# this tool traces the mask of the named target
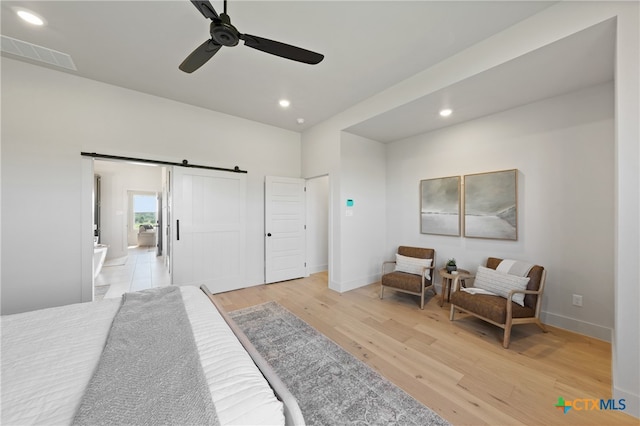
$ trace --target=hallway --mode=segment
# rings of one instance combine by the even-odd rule
[[[104,298],[117,298],[127,292],[170,285],[170,276],[165,265],[163,256],[157,257],[155,247],[145,247],[135,246],[128,249],[128,256],[121,258],[106,261],[94,283],[94,300],[100,300]]]

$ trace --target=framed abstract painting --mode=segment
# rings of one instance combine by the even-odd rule
[[[447,177],[423,180],[420,183],[420,196],[421,209],[420,213],[421,233],[428,234],[460,236],[460,176],[454,176],[452,177]]]
[[[509,240],[517,240],[517,181],[518,169],[467,175],[464,176],[464,236],[468,237]]]

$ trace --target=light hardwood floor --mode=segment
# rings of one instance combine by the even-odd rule
[[[449,305],[440,308],[429,291],[424,311],[419,309],[417,297],[386,290],[384,300],[379,300],[379,285],[374,284],[341,294],[328,289],[326,273],[319,273],[308,278],[255,287],[219,294],[214,297],[229,311],[271,301],[279,303],[453,424],[458,425],[639,425],[639,420],[618,411],[571,410],[565,414],[555,406],[560,395],[566,400],[611,398],[611,348],[609,343],[551,327],[546,335],[535,325],[514,326],[510,349],[501,348],[502,329],[458,313],[454,322],[449,321]]]

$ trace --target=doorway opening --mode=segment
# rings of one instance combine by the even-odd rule
[[[308,273],[311,274],[322,272],[328,273],[329,267],[330,228],[329,219],[330,215],[329,192],[329,175],[324,175],[306,179],[306,212],[307,234],[307,265]]]
[[[94,212],[94,222],[96,217],[100,218],[100,224],[94,223],[94,227],[99,229],[99,244],[102,251],[106,251],[104,262],[98,273],[94,275],[93,290],[93,300],[118,297],[127,292],[169,285],[171,280],[163,252],[163,218],[168,214],[163,203],[166,187],[166,167],[143,164],[134,164],[124,161],[107,161],[93,159],[93,175],[100,175],[99,194],[93,193],[101,202],[93,204]]]

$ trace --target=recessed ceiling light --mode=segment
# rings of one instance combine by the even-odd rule
[[[33,25],[40,26],[44,25],[45,22],[43,18],[33,12],[26,9],[16,9],[16,13],[20,18],[29,23]]]
[[[290,101],[285,99],[281,99],[279,102],[279,105],[284,108],[286,108],[290,106]]]
[[[453,111],[450,109],[443,109],[438,113],[443,117],[447,117],[451,115]]]

